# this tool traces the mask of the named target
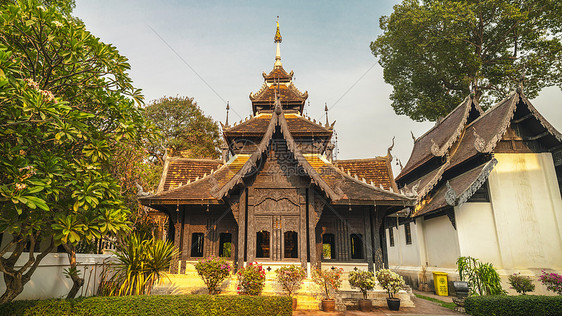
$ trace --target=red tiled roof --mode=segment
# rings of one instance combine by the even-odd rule
[[[168,159],[166,170],[164,170],[163,181],[161,191],[167,191],[173,188],[180,186],[180,184],[185,184],[189,181],[193,181],[197,178],[201,178],[206,174],[210,174],[212,170],[217,170],[222,166],[222,162],[217,160],[205,159],[193,159],[172,157]]]
[[[377,186],[381,185],[388,191],[391,187],[396,193],[398,190],[392,173],[392,169],[388,157],[378,157],[374,158],[364,159],[340,160],[336,161],[335,165],[346,172],[349,171],[352,176],[357,175],[359,179],[365,179],[368,183],[372,182]]]

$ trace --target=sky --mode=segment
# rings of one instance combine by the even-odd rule
[[[379,17],[392,13],[392,7],[401,1],[378,0],[374,1],[213,1],[77,0],[74,15],[83,20],[88,30],[104,42],[113,44],[129,60],[131,67],[130,74],[135,86],[142,89],[147,102],[166,96],[191,96],[204,112],[215,120],[224,122],[226,115],[226,102],[230,102],[229,122],[239,121],[251,115],[250,92],[257,92],[263,83],[262,73],[272,71],[275,58],[275,44],[273,40],[278,16],[282,35],[281,54],[283,66],[287,71],[294,70],[294,83],[301,92],[308,91],[310,104],[304,109],[311,118],[324,122],[324,104],[328,105],[330,122],[336,120],[338,159],[366,158],[385,155],[395,136],[395,145],[392,154],[406,164],[413,146],[412,132],[417,138],[435,124],[430,122],[414,122],[407,117],[395,115],[389,97],[393,88],[384,82],[382,69],[369,49],[369,44],[380,34]],[[531,101],[554,127],[562,131],[562,93],[558,87],[550,87],[543,90],[537,98]],[[395,175],[400,171],[397,164],[393,163]]]

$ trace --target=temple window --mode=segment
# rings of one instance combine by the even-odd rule
[[[287,258],[298,258],[298,233],[293,231],[288,231],[284,233],[284,257]]]
[[[230,233],[221,233],[219,237],[219,257],[231,257],[232,251],[232,234]]]
[[[394,247],[395,245],[393,232],[393,228],[391,227],[388,229],[389,233],[389,243],[390,247]]]
[[[270,256],[270,233],[267,231],[260,231],[256,233],[256,257],[259,258],[269,258]]]
[[[351,247],[351,258],[354,259],[364,259],[363,254],[363,238],[361,234],[352,234],[350,235]]]
[[[406,244],[408,245],[412,244],[411,232],[410,223],[411,222],[408,222],[404,224],[405,232],[405,236]]]
[[[191,248],[191,257],[203,257],[204,236],[204,233],[193,233],[192,235]]]
[[[335,241],[335,237],[334,234],[323,234],[322,236],[323,248],[323,259],[335,259],[336,257]]]

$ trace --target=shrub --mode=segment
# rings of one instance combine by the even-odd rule
[[[328,270],[324,270],[317,268],[313,270],[312,278],[314,283],[321,287],[323,293],[326,299],[332,299],[332,295],[338,290],[342,283],[341,277],[343,273],[343,269],[339,268],[333,268]]]
[[[150,294],[153,285],[158,283],[165,276],[170,267],[172,259],[178,253],[173,243],[167,241],[152,239],[146,240],[142,240],[138,234],[132,234],[116,245],[117,251],[115,253],[117,264],[110,264],[109,272],[114,273],[108,282],[105,278],[105,273],[100,284],[103,284],[102,293],[109,295],[135,295]]]
[[[109,315],[198,315],[208,316],[215,315],[238,316],[245,315],[256,316],[266,315],[270,316],[275,315],[283,316],[292,314],[292,300],[286,296],[259,296],[187,295],[162,295],[152,296],[141,295],[137,296],[111,297],[96,297],[68,300],[18,301],[0,305],[0,315],[51,315],[55,316],[70,315]]]
[[[490,315],[501,316],[525,316],[534,315],[549,316],[560,315],[562,310],[562,296],[546,296],[524,295],[514,296],[498,295],[496,296],[472,296],[467,298],[465,302],[465,309],[468,314],[478,316],[486,316]]]
[[[546,286],[548,290],[552,291],[558,294],[558,295],[562,295],[562,275],[561,275],[554,273],[547,273],[543,270],[541,275],[539,278],[542,284]]]
[[[260,295],[265,285],[265,271],[262,266],[257,263],[258,262],[249,263],[246,267],[241,268],[238,273],[238,285],[237,289],[239,294],[254,295]]]
[[[359,288],[363,295],[363,299],[367,299],[367,291],[372,289],[376,286],[376,281],[373,272],[367,271],[351,271],[349,274],[349,282],[352,287]]]
[[[199,261],[195,264],[195,268],[198,274],[200,275],[208,289],[209,294],[217,294],[223,281],[229,277],[231,269],[230,265],[227,262],[224,258],[210,257],[211,258],[206,258]]]
[[[521,276],[520,273],[509,275],[508,279],[511,286],[516,292],[524,295],[528,292],[532,292],[535,288],[535,286],[532,282],[532,280],[528,277]]]
[[[288,292],[289,296],[291,296],[300,289],[306,276],[306,272],[301,266],[293,265],[289,265],[281,267],[276,270],[276,281],[282,286],[284,290]]]
[[[396,293],[405,285],[405,283],[402,277],[394,272],[393,272],[388,269],[381,269],[376,272],[376,277],[379,283],[387,292],[389,298],[393,298]]]
[[[471,257],[458,257],[457,263],[460,280],[468,282],[471,295],[501,295],[506,293],[501,286],[501,280],[499,275],[491,263],[481,263],[478,259]]]

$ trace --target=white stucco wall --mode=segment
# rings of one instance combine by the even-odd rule
[[[460,207],[455,207],[455,215],[459,246],[459,251],[462,256],[471,256],[479,259],[484,262],[492,262],[497,268],[503,268],[498,242],[496,226],[494,214],[491,203],[481,202],[466,203]]]
[[[32,276],[31,280],[25,285],[24,290],[15,300],[34,299],[59,298],[66,297],[72,286],[72,281],[63,275],[63,270],[69,267],[67,254],[62,253],[53,253],[47,255],[41,262],[39,266]],[[96,293],[100,280],[100,275],[103,269],[102,265],[104,260],[112,255],[81,254],[77,254],[78,269],[81,276],[85,277],[85,283],[83,287],[79,292],[77,296],[90,296]],[[23,253],[16,265],[20,267],[24,264],[27,253]],[[0,284],[0,293],[4,292],[6,288],[2,277]]]
[[[399,225],[397,229],[393,227],[394,241],[394,247],[390,247],[389,236],[389,229],[386,229],[386,235],[389,266],[420,266],[420,259],[418,243],[418,225],[411,221],[410,226],[411,238],[412,244],[406,244],[405,225]]]
[[[501,260],[493,264],[505,269],[523,269],[536,270],[545,269],[562,270],[562,201],[558,187],[551,153],[528,154],[495,154],[498,163],[489,177],[491,199],[500,252]]]
[[[428,267],[456,268],[456,261],[460,254],[458,238],[457,237],[457,233],[447,216],[441,216],[430,219],[424,221],[425,243],[427,258]]]

